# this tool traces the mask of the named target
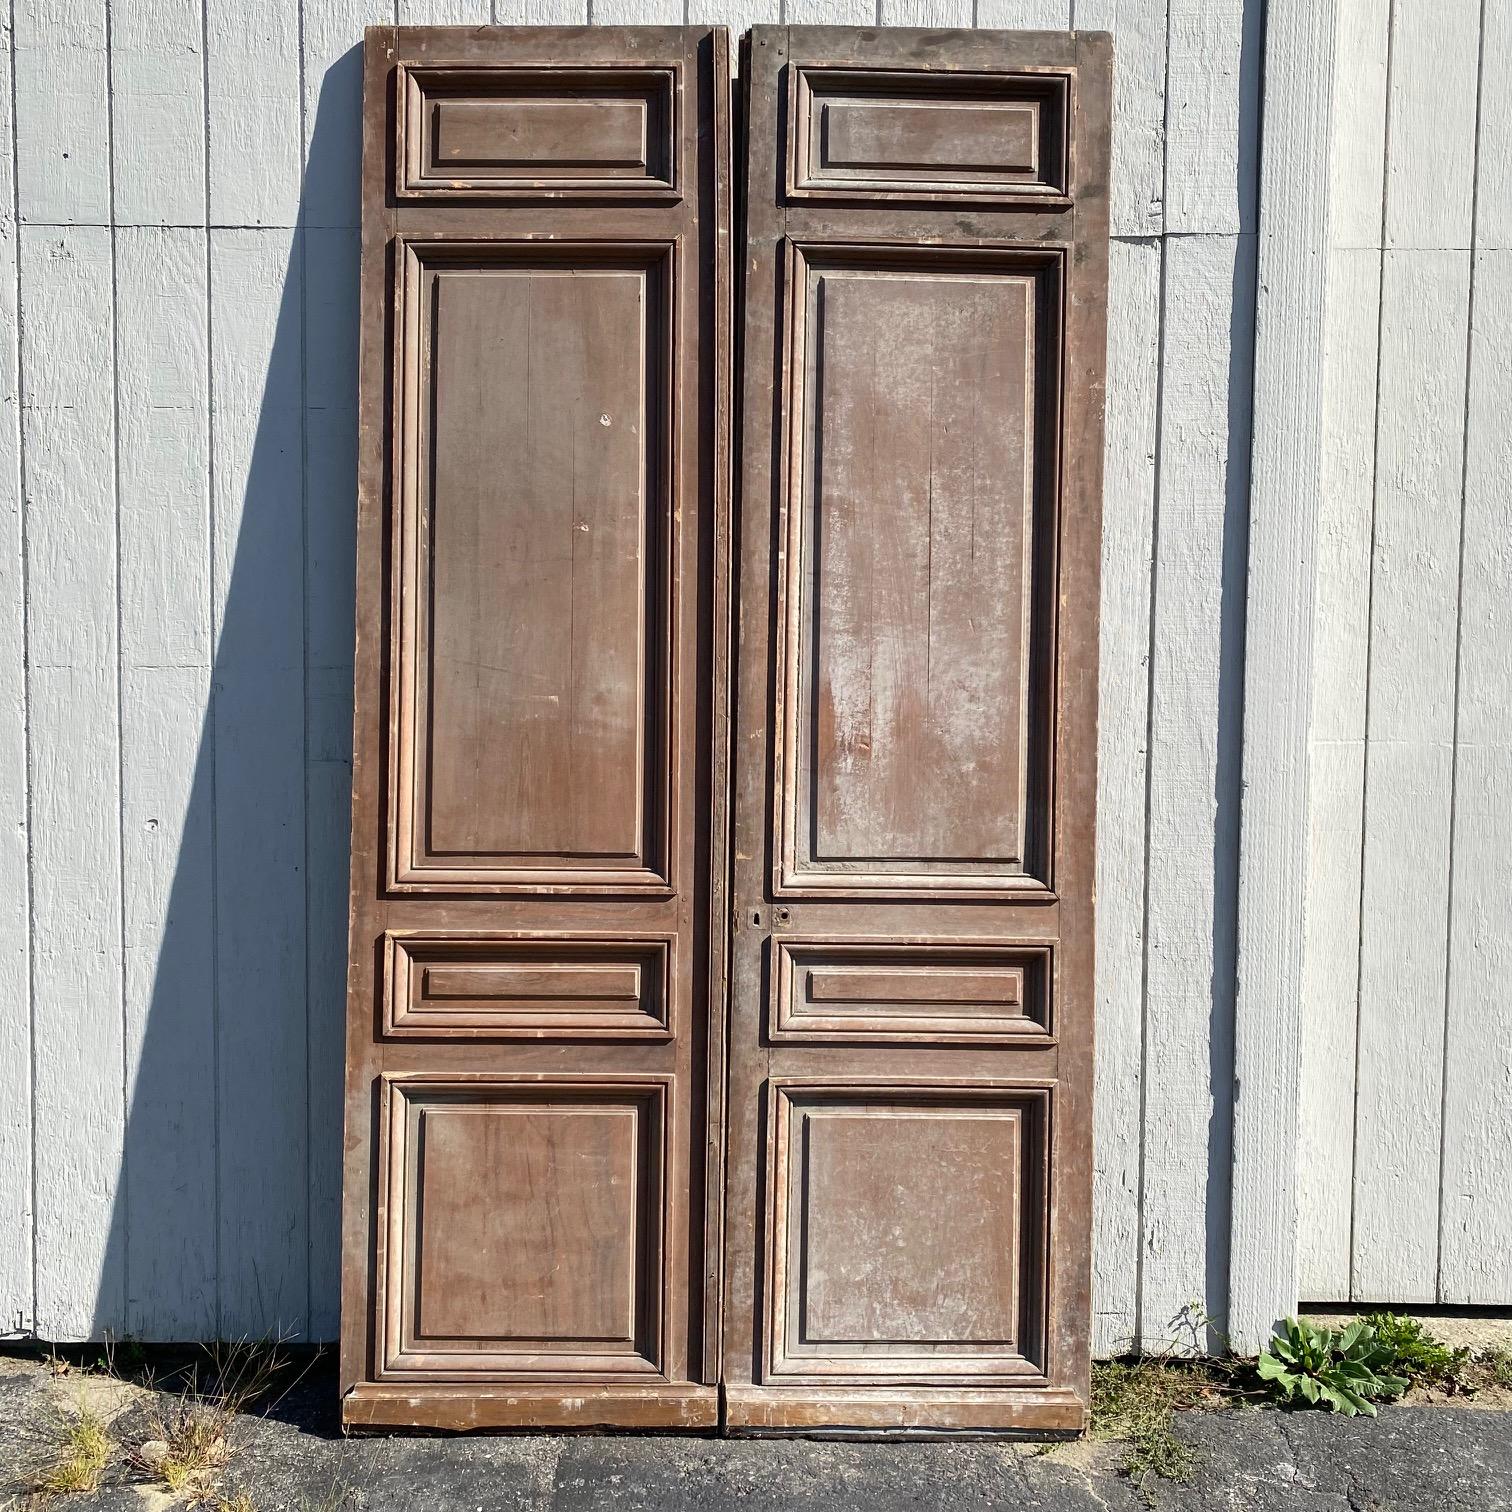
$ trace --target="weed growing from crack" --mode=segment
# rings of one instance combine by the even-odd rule
[[[38,1429],[41,1440],[39,1461],[30,1478],[32,1491],[45,1495],[94,1492],[98,1488],[115,1446],[104,1421],[81,1397],[71,1408],[55,1405]]]

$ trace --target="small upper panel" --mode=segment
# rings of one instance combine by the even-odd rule
[[[796,66],[791,70],[789,196],[796,199],[973,202],[1029,201],[1036,207],[1067,205],[1070,74],[1062,71],[984,74],[838,69]]]
[[[397,155],[397,193],[401,199],[450,197],[677,199],[678,195],[675,137],[676,68],[413,67],[399,69],[400,149]]]

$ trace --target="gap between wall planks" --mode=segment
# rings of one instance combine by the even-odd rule
[[[45,314],[66,292],[91,311],[106,352],[104,399],[67,374],[99,425],[51,413],[42,374],[16,367],[26,412],[0,465],[9,504],[0,697],[12,696],[30,783],[0,792],[16,885],[0,894],[0,966],[20,988],[0,1002],[5,1147],[21,1154],[1,1167],[0,1281],[3,1322],[61,1337],[113,1330],[155,1336],[291,1324],[323,1338],[335,1334],[344,837],[350,706],[350,601],[359,71],[354,50],[365,22],[585,21],[572,4],[373,6],[346,0],[286,0],[253,23],[226,1],[153,0],[107,19],[104,0],[72,0],[59,11],[23,0],[15,7],[25,348],[42,350]],[[1192,1296],[1222,1315],[1226,1277],[1200,1260],[1228,1244],[1223,942],[1186,942],[1191,908],[1210,915],[1215,884],[1232,905],[1236,750],[1191,725],[1213,719],[1227,662],[1187,652],[1215,645],[1241,582],[1206,509],[1212,487],[1231,501],[1248,455],[1248,391],[1242,361],[1252,249],[1260,7],[1176,0],[1097,0],[1016,6],[978,1],[978,23],[1111,28],[1117,36],[1112,359],[1126,377],[1110,389],[1104,605],[1128,631],[1103,661],[1096,1348],[1117,1349],[1141,1327],[1158,1341]],[[21,624],[25,571],[34,620],[99,630],[89,697],[60,706]],[[66,572],[42,556],[50,475],[68,469],[72,534],[87,503],[97,524]],[[244,543],[275,599],[239,597],[235,531],[278,516],[280,531]],[[875,21],[876,6],[789,0],[787,22]],[[75,949],[87,924],[103,953],[60,983],[50,941]],[[692,20],[779,20],[773,5],[725,10],[703,0]],[[272,761],[258,811],[249,812],[239,773]],[[179,369],[163,391],[138,386],[161,350]],[[231,748],[267,707],[281,728],[255,731],[261,756]],[[1196,1148],[1172,1133],[1171,1109],[1198,1108]],[[155,591],[141,583],[157,541],[175,552]],[[20,473],[24,445],[32,509],[23,564]],[[284,670],[276,674],[249,653],[266,628]],[[0,241],[8,298],[17,293],[16,239]],[[18,353],[14,319],[0,336],[0,381]],[[619,4],[614,19],[652,21],[662,8]],[[946,22],[957,9],[919,4],[914,20]],[[147,635],[179,636],[166,669]],[[243,835],[258,863],[245,876],[234,863]],[[100,857],[118,882],[96,895]],[[223,690],[206,728],[209,685]]]

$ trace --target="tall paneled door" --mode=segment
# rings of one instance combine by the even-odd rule
[[[1095,708],[1110,49],[1104,36],[758,27],[745,39],[734,113],[728,38],[720,28],[380,28],[366,47],[359,597],[347,1078],[342,1380],[349,1425],[787,1430],[1076,1430],[1084,1421],[1088,1371]]]

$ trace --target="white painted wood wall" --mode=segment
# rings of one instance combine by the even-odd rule
[[[1322,488],[1311,756],[1313,801],[1303,991],[1299,1283],[1304,1299],[1464,1304],[1512,1304],[1512,688],[1512,5],[1494,0],[1341,0],[1340,97],[1333,151],[1326,471]]]
[[[329,1338],[337,1320],[340,1075],[350,708],[359,60],[365,22],[582,22],[586,0],[290,0],[12,0],[0,85],[0,775],[0,1333],[177,1338],[289,1328]],[[1095,1299],[1099,1349],[1181,1335],[1227,1309],[1241,718],[1263,4],[1253,0],[785,0],[686,0],[687,20],[1110,28],[1118,51],[1103,630]],[[1357,1174],[1356,1262],[1377,1275],[1402,1261],[1397,1236],[1368,1230],[1389,1161],[1437,1162],[1438,1073],[1389,1048],[1394,1035],[1436,1057],[1448,936],[1455,940],[1449,1009],[1456,1143],[1445,1186],[1480,1198],[1446,1208],[1446,1223],[1490,1233],[1509,1158],[1478,1110],[1507,1105],[1507,1066],[1478,1057],[1474,1030],[1512,953],[1504,850],[1510,842],[1505,579],[1509,267],[1497,262],[1511,215],[1505,111],[1482,110],[1480,161],[1504,180],[1480,193],[1472,406],[1483,417],[1467,466],[1466,518],[1485,554],[1467,561],[1460,637],[1407,621],[1456,597],[1454,565],[1437,553],[1453,522],[1413,514],[1413,489],[1457,487],[1434,417],[1462,401],[1471,240],[1464,195],[1401,192],[1386,265],[1395,369],[1382,362],[1380,489],[1347,468],[1346,442],[1374,456],[1377,383],[1336,386],[1328,591],[1318,609],[1331,691],[1320,688],[1314,783],[1362,765],[1366,654],[1372,694],[1371,827],[1354,824],[1354,912],[1313,909],[1308,1004],[1336,992],[1317,972],[1358,924],[1361,830],[1373,917],[1379,1055],[1361,1059],[1385,1107],[1425,1073],[1433,1094]],[[1446,137],[1466,109],[1462,29],[1437,37],[1434,0],[1397,0],[1424,59],[1393,70],[1400,114]],[[1379,569],[1368,636],[1359,619],[1359,525],[1375,508],[1377,552],[1435,553],[1421,590]],[[1428,860],[1443,856],[1451,779],[1460,813],[1453,919],[1441,863],[1436,934],[1425,929]],[[1436,349],[1458,311],[1461,379],[1428,394],[1404,363]],[[684,0],[590,0],[594,22],[681,22]],[[1319,829],[1309,897],[1349,870]],[[1312,1122],[1348,1103],[1352,1078],[1303,1101]],[[1350,235],[1372,280],[1383,263],[1378,227]],[[1402,175],[1428,171],[1433,142],[1391,160]],[[1345,805],[1318,807],[1347,853]],[[1406,981],[1438,964],[1439,999]],[[1437,687],[1446,657],[1459,672],[1457,701]],[[1375,362],[1374,312],[1352,336]],[[1371,298],[1338,264],[1349,301]]]

